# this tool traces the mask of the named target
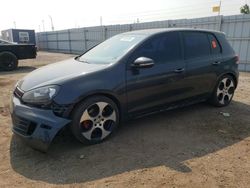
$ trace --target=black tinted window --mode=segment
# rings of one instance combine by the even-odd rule
[[[158,58],[159,56],[159,62],[161,63],[173,61],[179,60],[182,58],[181,51],[179,36],[179,33],[175,32],[172,32],[165,34],[160,40],[157,52],[156,51]]]
[[[184,34],[184,38],[185,54],[187,59],[192,58],[206,56],[210,54],[210,46],[209,41],[207,35],[207,34],[199,32],[185,32]]]
[[[220,54],[221,52],[221,47],[214,35],[210,34],[208,34],[210,44],[211,48],[212,55],[213,54]]]
[[[165,63],[182,59],[181,48],[180,44],[179,33],[175,32],[170,32],[168,33],[162,34],[158,36],[152,38],[147,41],[140,47],[138,49],[135,53],[136,58],[141,57],[147,57],[152,59],[157,63]]]
[[[158,38],[153,38],[148,40],[140,46],[136,51],[134,55],[135,55],[134,59],[141,57],[147,57],[153,59],[155,62],[156,60],[156,56],[155,51],[157,50],[158,42],[159,42]]]

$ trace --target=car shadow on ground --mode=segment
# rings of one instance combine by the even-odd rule
[[[36,69],[36,67],[30,66],[19,66],[18,68],[12,71],[5,71],[0,69],[0,75],[9,75],[19,73],[28,73]]]
[[[169,168],[185,173],[192,172],[191,168],[185,165],[185,161],[195,158],[204,156],[220,150],[236,143],[250,136],[250,119],[248,117],[250,113],[250,106],[239,102],[234,102],[226,108],[215,108],[205,104],[198,104],[183,108],[148,116],[140,119],[134,120],[124,123],[116,134],[106,141],[98,145],[84,146],[80,144],[69,134],[64,133],[56,138],[47,154],[40,153],[31,149],[25,145],[17,138],[13,135],[10,148],[10,161],[13,169],[18,173],[30,179],[56,184],[64,184],[88,182],[112,176],[131,171],[160,166],[164,165]],[[228,112],[232,115],[228,117],[223,116],[220,112]]]

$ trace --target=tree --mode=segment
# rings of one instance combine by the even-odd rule
[[[250,14],[250,9],[248,4],[246,4],[240,8],[240,12],[243,14]]]

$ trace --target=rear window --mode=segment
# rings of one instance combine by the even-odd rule
[[[210,46],[207,34],[206,33],[198,32],[184,32],[184,39],[185,55],[187,59],[199,57],[202,57],[210,55]]]
[[[217,39],[216,39],[214,35],[210,34],[208,34],[210,44],[211,48],[212,55],[213,54],[220,54],[222,52],[221,47]]]

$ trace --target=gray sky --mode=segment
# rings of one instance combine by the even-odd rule
[[[140,22],[169,19],[191,18],[217,15],[219,13],[212,13],[212,7],[218,5],[219,5],[219,0],[150,0],[125,0],[121,1],[117,0],[71,0],[67,1],[59,0],[7,0],[1,1],[0,22],[0,30],[13,28],[16,23],[16,28],[25,29],[34,29],[37,31],[43,31],[43,23],[44,21],[45,31],[51,31],[51,24],[49,14],[52,18],[55,26],[55,30],[100,25],[100,18],[102,15],[102,22],[104,25],[130,23],[134,23],[139,19]],[[224,15],[239,14],[240,7],[246,3],[250,4],[250,0],[222,0],[221,14]]]

